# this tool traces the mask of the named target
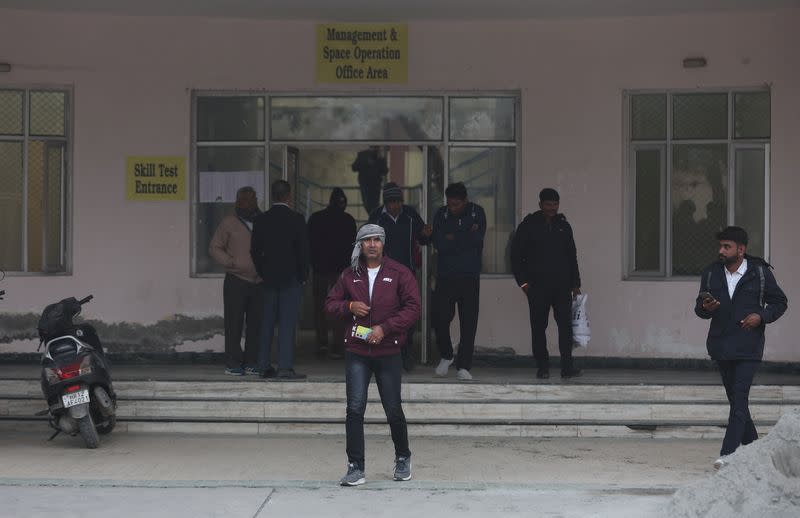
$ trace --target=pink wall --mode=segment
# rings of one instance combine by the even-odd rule
[[[794,171],[800,157],[797,141],[800,130],[800,9],[762,13],[546,22],[410,22],[409,84],[402,90],[518,90],[522,96],[522,172],[519,213],[535,210],[536,192],[547,183],[562,191],[562,208],[575,228],[585,292],[589,293],[593,336],[589,351],[594,355],[645,357],[705,357],[705,323],[694,317],[690,306],[697,287],[694,282],[623,281],[623,151],[622,94],[623,89],[772,86],[772,260],[779,280],[791,299],[800,286],[789,274],[800,252],[793,227],[800,217],[792,196],[800,186]],[[38,312],[47,300],[92,291],[98,299],[88,315],[107,321],[153,322],[176,313],[199,316],[221,314],[221,279],[190,279],[190,203],[135,203],[124,200],[124,158],[130,155],[189,155],[191,89],[325,91],[314,83],[314,22],[119,17],[43,14],[0,9],[0,60],[14,64],[13,72],[0,75],[0,86],[67,85],[74,88],[74,275],[61,277],[10,277],[4,282],[9,293],[3,311]],[[483,280],[478,346],[509,347],[530,355],[527,308],[512,279]],[[767,360],[800,360],[790,329],[790,316],[768,329]],[[706,69],[683,70],[682,58],[702,54],[710,63]],[[17,349],[29,350],[30,344],[16,344]],[[221,337],[213,345],[221,350]]]

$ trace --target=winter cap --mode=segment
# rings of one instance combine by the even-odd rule
[[[384,204],[390,201],[397,200],[402,201],[403,197],[401,188],[397,184],[393,182],[389,182],[383,185],[383,198]]]

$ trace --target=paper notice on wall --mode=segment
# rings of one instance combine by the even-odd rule
[[[263,202],[265,193],[264,184],[264,173],[260,171],[228,171],[224,172],[199,172],[199,202],[204,203],[234,203],[236,199],[236,193],[241,187],[250,186],[256,191],[259,202]]]

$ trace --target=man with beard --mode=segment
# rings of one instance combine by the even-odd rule
[[[748,239],[746,230],[732,225],[715,235],[719,243],[719,260],[706,268],[701,275],[700,292],[696,300],[695,313],[701,318],[711,320],[707,341],[707,349],[711,358],[717,362],[730,406],[728,423],[719,458],[713,464],[717,470],[726,464],[725,457],[735,451],[740,444],[748,444],[757,439],[758,435],[748,408],[749,391],[756,371],[762,359],[765,340],[764,335],[766,325],[779,319],[787,308],[787,298],[778,285],[769,265],[763,259],[746,255]]]
[[[259,212],[256,193],[252,187],[246,186],[237,191],[234,214],[227,215],[218,226],[210,243],[209,252],[215,261],[226,269],[223,290],[226,368],[225,373],[231,375],[257,374],[258,345],[263,298],[261,279],[257,273],[250,254],[253,222]],[[246,320],[245,350],[242,354],[241,341]]]
[[[355,486],[365,483],[365,464],[364,417],[368,398],[367,393],[371,378],[375,376],[380,397],[391,431],[395,455],[394,481],[406,481],[411,479],[411,464],[407,425],[401,402],[402,362],[400,352],[406,333],[419,319],[421,312],[420,294],[414,276],[406,267],[383,254],[386,237],[383,227],[368,223],[359,230],[355,246],[351,255],[351,266],[344,271],[330,292],[326,304],[326,310],[331,316],[347,321],[350,325],[346,338],[346,451],[348,459],[347,472],[339,483],[344,486]]]
[[[312,283],[317,350],[319,355],[327,354],[332,359],[341,359],[345,325],[338,319],[333,326],[333,338],[332,347],[328,345],[329,325],[324,309],[325,301],[329,290],[336,282],[340,274],[350,264],[350,255],[356,236],[356,221],[346,210],[348,201],[342,189],[337,187],[332,191],[328,207],[311,215],[308,224],[311,263],[313,272]]]
[[[577,254],[572,229],[565,216],[559,213],[560,197],[556,189],[546,188],[539,193],[539,211],[528,215],[517,228],[511,246],[512,271],[518,284],[528,299],[533,353],[538,368],[536,376],[540,379],[549,379],[549,355],[547,347],[546,331],[551,306],[558,328],[561,378],[570,378],[581,375],[581,371],[573,366],[573,341],[571,311],[572,299],[580,293],[581,282],[577,260]]]

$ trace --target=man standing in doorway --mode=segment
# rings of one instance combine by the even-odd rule
[[[483,247],[487,224],[485,213],[482,207],[468,200],[467,189],[463,183],[459,182],[448,185],[445,191],[447,205],[440,208],[434,217],[432,242],[438,253],[436,287],[433,296],[433,323],[441,359],[435,370],[436,376],[446,376],[450,365],[455,361],[459,380],[472,380],[471,370],[479,310],[479,289]],[[460,341],[457,358],[455,358],[449,326],[455,315],[456,304],[458,308],[460,328]]]
[[[355,486],[365,483],[365,453],[363,424],[369,383],[374,373],[381,400],[391,431],[395,452],[394,481],[405,481],[411,479],[411,461],[406,420],[401,403],[401,362],[400,349],[405,340],[405,334],[419,319],[421,312],[420,294],[413,274],[404,266],[383,255],[386,237],[382,227],[368,223],[358,231],[356,244],[353,250],[351,267],[344,271],[330,292],[326,304],[326,311],[334,317],[346,320],[350,324],[346,339],[346,391],[347,395],[346,434],[348,465],[347,472],[340,482],[344,486]]]
[[[311,265],[313,270],[312,284],[314,301],[314,316],[318,351],[320,355],[327,353],[331,359],[341,359],[344,335],[344,324],[338,320],[333,327],[333,342],[329,348],[328,318],[324,310],[325,301],[329,290],[336,282],[340,274],[350,264],[350,255],[356,236],[356,221],[346,210],[348,201],[342,189],[337,187],[332,191],[328,207],[311,215],[308,222]]]
[[[303,285],[307,279],[309,266],[308,234],[304,217],[289,207],[291,192],[290,184],[283,180],[276,180],[271,187],[273,207],[256,218],[254,224],[251,253],[256,268],[263,281],[265,295],[259,355],[259,367],[263,378],[302,379],[306,377],[294,371],[294,357],[295,337]],[[271,364],[271,347],[276,321],[278,325],[279,367],[276,373]]]
[[[725,456],[734,452],[740,444],[748,444],[757,439],[758,435],[748,408],[749,391],[756,371],[762,359],[765,340],[765,326],[779,319],[787,308],[787,297],[778,285],[769,265],[763,259],[746,255],[748,239],[746,231],[739,227],[727,227],[716,235],[719,245],[719,260],[706,268],[701,275],[700,293],[696,300],[695,313],[701,318],[711,320],[707,341],[707,349],[711,359],[717,361],[730,406],[728,423],[719,458],[713,463],[716,470],[725,465]]]
[[[378,207],[383,179],[388,173],[388,167],[386,157],[381,154],[381,148],[377,146],[370,146],[369,148],[358,152],[356,159],[351,166],[352,171],[357,172],[363,205],[368,216]]]
[[[255,190],[247,185],[237,191],[234,213],[225,217],[217,228],[209,246],[209,252],[213,259],[226,270],[223,289],[226,369],[225,374],[240,376],[246,374],[257,374],[258,346],[261,313],[263,304],[263,291],[260,285],[261,281],[253,263],[250,253],[253,221],[260,214]],[[246,321],[246,332],[244,356],[241,347],[241,340]]]
[[[551,188],[544,188],[539,195],[539,211],[528,215],[517,228],[512,242],[511,253],[512,270],[518,284],[528,298],[533,352],[538,368],[536,376],[540,379],[549,379],[549,355],[547,347],[546,332],[551,306],[558,328],[561,374],[562,379],[580,376],[581,370],[574,367],[572,354],[573,344],[571,309],[573,298],[579,294],[581,283],[572,228],[564,215],[559,213],[560,197],[557,191]]]
[[[386,236],[385,255],[405,266],[415,274],[416,268],[415,261],[417,245],[428,245],[432,232],[432,227],[425,224],[419,214],[413,207],[405,205],[401,188],[396,183],[390,182],[383,186],[383,206],[379,207],[373,211],[369,218],[369,223],[378,225],[385,229]],[[403,367],[407,372],[412,370],[414,365],[413,350],[413,339],[414,329],[410,328],[407,335],[407,340],[402,349]]]

